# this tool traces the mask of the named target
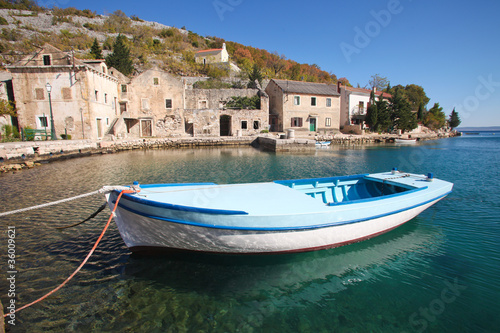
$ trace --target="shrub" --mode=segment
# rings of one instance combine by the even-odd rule
[[[3,17],[0,17],[0,25],[8,25],[8,24],[7,20]]]
[[[198,81],[193,84],[193,88],[198,89],[226,89],[231,88],[231,84],[220,81],[222,80],[216,79],[208,79],[210,80],[202,81]]]

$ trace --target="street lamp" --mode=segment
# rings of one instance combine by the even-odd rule
[[[54,121],[52,107],[51,98],[51,94],[52,86],[48,83],[47,82],[46,87],[48,93],[50,110],[51,126],[51,140],[56,140],[56,135]]]

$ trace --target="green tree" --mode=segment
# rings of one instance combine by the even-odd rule
[[[370,104],[367,109],[367,113],[365,118],[365,122],[368,127],[374,132],[378,132],[378,111],[373,90],[372,89],[370,96]]]
[[[423,87],[420,86],[415,84],[409,84],[411,85],[407,85],[404,89],[406,98],[407,98],[410,104],[411,110],[413,111],[417,110],[422,104],[425,107],[428,103],[430,99],[427,97]]]
[[[455,111],[455,107],[450,115],[448,122],[451,129],[455,128],[459,126],[461,122],[460,118],[458,114],[459,113]]]
[[[125,45],[125,41],[126,37],[120,34],[119,34],[116,39],[113,45],[113,52],[106,57],[106,62],[109,67],[113,67],[115,68],[125,75],[130,75],[134,69],[132,60],[130,56],[130,52],[129,48]]]
[[[391,119],[393,123],[394,127],[403,131],[403,132],[412,130],[418,126],[417,121],[415,114],[411,111],[411,107],[409,102],[405,97],[401,90],[396,90],[396,93],[392,96],[390,110],[391,108]]]
[[[382,132],[387,132],[391,130],[393,126],[392,124],[391,117],[391,111],[389,107],[389,105],[387,101],[383,99],[382,94],[381,96],[380,94],[379,99],[376,103],[377,109],[377,129],[376,127],[377,132],[381,131]]]
[[[262,88],[262,82],[263,78],[261,70],[257,65],[258,64],[254,64],[251,71],[248,74],[249,83],[248,83],[247,87],[250,88],[256,89],[257,87],[257,85],[255,81],[257,81]]]
[[[425,110],[423,104],[420,104],[419,109],[418,107],[417,118],[418,121],[422,121],[424,118],[425,114]]]
[[[17,116],[17,110],[13,104],[13,103],[3,99],[0,99],[0,115],[9,115],[14,117]]]
[[[95,38],[92,46],[90,51],[90,55],[94,58],[92,59],[103,59],[102,50],[98,43],[97,38]]]
[[[435,130],[442,128],[445,125],[446,121],[446,116],[444,112],[443,113],[443,108],[439,106],[439,103],[435,103],[433,107],[426,113],[424,120],[424,125],[429,128]]]

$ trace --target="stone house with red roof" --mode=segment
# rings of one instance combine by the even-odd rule
[[[353,125],[360,125],[361,128],[364,128],[364,122],[366,115],[367,109],[370,103],[371,90],[369,89],[342,86],[339,81],[338,86],[338,90],[341,96],[340,113],[340,125],[341,127]],[[377,91],[375,87],[374,90],[377,100],[381,96],[388,101],[392,96],[392,95],[382,91]]]

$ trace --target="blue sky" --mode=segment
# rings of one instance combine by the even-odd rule
[[[498,0],[455,1],[407,0],[310,1],[232,0],[189,0],[175,1],[145,0],[141,1],[89,0],[84,1],[66,0],[38,0],[39,5],[90,9],[102,15],[120,9],[129,16],[136,15],[145,20],[158,22],[166,25],[186,28],[203,36],[213,36],[278,53],[301,63],[318,64],[322,69],[341,77],[347,77],[352,85],[365,86],[375,73],[387,77],[393,85],[417,84],[422,86],[431,100],[427,107],[439,102],[448,116],[455,106],[462,120],[462,126],[500,126],[500,19],[500,4]]]

